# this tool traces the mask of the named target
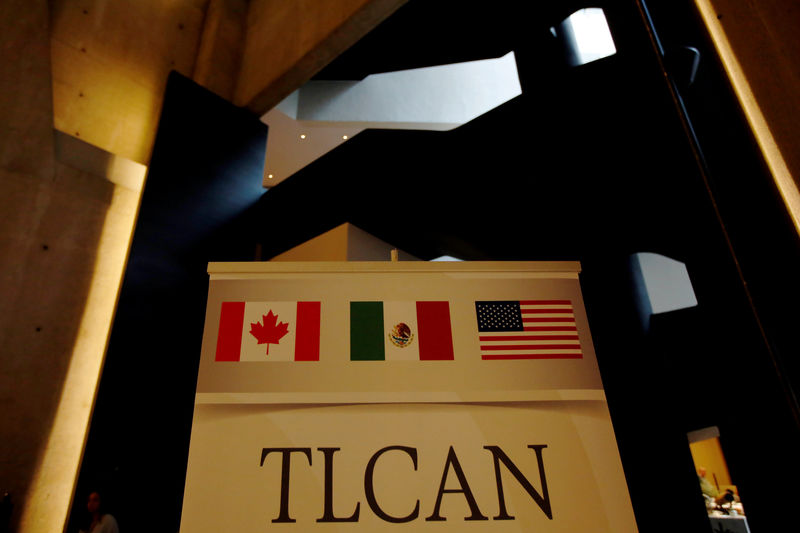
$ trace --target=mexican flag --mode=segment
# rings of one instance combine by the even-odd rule
[[[215,360],[221,361],[319,361],[321,302],[222,302]]]
[[[449,302],[445,301],[422,301],[418,302],[398,301],[360,301],[350,303],[350,360],[454,360]]]

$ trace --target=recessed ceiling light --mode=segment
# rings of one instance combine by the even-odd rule
[[[348,138],[348,136],[347,135],[343,135],[342,138],[343,140],[347,140]]]
[[[305,139],[306,137],[306,135],[305,134],[301,134],[300,137],[301,139]]]
[[[273,174],[270,174],[266,177],[268,177],[268,179],[273,179],[274,175],[273,177]]]

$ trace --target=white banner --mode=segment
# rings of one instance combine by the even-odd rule
[[[184,499],[181,531],[305,531],[316,528],[334,531],[381,531],[388,528],[412,531],[637,531],[584,313],[575,263],[298,263],[268,264],[213,264]]]

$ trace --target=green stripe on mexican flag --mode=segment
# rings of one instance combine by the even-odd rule
[[[454,360],[449,304],[447,301],[425,301],[421,302],[399,301],[350,302],[350,360]]]

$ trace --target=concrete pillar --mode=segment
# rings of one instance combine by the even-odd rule
[[[0,344],[0,412],[4,413],[0,430],[0,493],[9,491],[14,505],[10,520],[12,532],[62,531],[67,515],[102,363],[104,349],[140,192],[145,167],[107,155],[97,159],[98,149],[54,131],[48,1],[11,0],[0,3],[0,39],[5,58],[0,64],[0,206]]]

